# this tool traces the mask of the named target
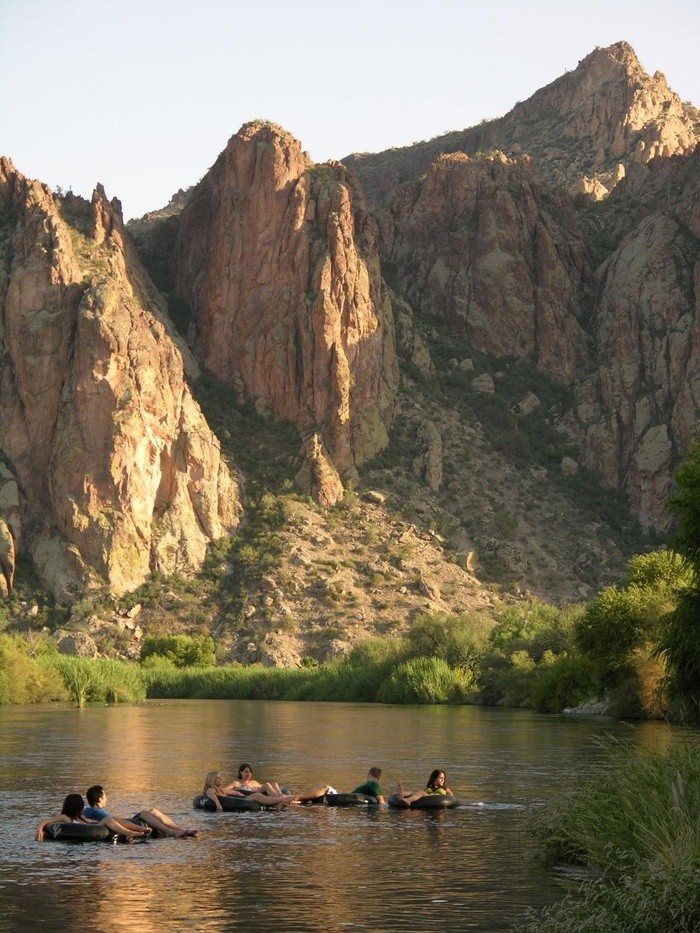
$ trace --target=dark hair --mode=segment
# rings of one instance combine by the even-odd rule
[[[435,787],[435,783],[439,775],[445,772],[440,769],[434,769],[431,773],[427,783],[426,787],[434,789]]]
[[[242,774],[243,770],[248,769],[250,769],[252,775],[253,770],[251,765],[247,763],[243,762],[239,767],[238,772],[238,778],[240,781]]]
[[[90,806],[95,806],[104,792],[103,786],[99,785],[93,785],[87,789],[86,793],[87,801]]]
[[[77,794],[70,794],[65,797],[62,807],[61,813],[73,820],[81,818],[84,808],[84,801],[81,795]]]
[[[382,773],[382,769],[378,767],[371,767],[369,770],[369,775],[378,780],[381,778]]]

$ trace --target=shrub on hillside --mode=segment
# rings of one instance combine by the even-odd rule
[[[492,622],[476,614],[457,614],[445,612],[425,612],[418,615],[407,633],[407,650],[413,657],[435,657],[443,659],[450,667],[469,671],[473,676],[478,671],[481,660],[488,649]]]
[[[143,641],[140,656],[142,662],[152,658],[152,664],[157,660],[173,664],[176,668],[214,666],[216,658],[214,639],[207,635],[191,636],[181,634],[172,635],[146,636]]]

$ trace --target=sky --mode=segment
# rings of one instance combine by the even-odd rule
[[[97,182],[122,202],[125,220],[162,207],[178,189],[197,183],[242,124],[259,117],[276,122],[294,135],[315,162],[405,145],[506,114],[513,105],[577,66],[595,47],[629,41],[647,72],[661,71],[681,98],[700,107],[700,4],[695,0],[531,0],[527,3],[510,0],[351,0],[346,4],[325,0],[28,0],[0,0],[0,155],[9,156],[22,174],[89,198]]]

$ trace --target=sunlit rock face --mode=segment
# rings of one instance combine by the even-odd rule
[[[185,361],[158,304],[159,298],[139,264],[122,224],[119,202],[108,202],[99,186],[91,204],[68,194],[60,206],[45,185],[24,178],[7,159],[0,161],[2,364],[0,376],[0,440],[6,472],[0,504],[3,532],[9,528],[13,547],[2,545],[4,578],[10,549],[29,551],[43,580],[58,596],[67,596],[91,582],[105,582],[114,593],[136,588],[152,570],[191,572],[201,566],[207,542],[237,525],[240,509],[237,486],[221,458],[219,446],[192,397],[185,380]]]
[[[381,254],[398,292],[425,316],[447,322],[455,336],[464,337],[466,354],[474,350],[497,356],[532,359],[544,374],[573,390],[574,406],[560,424],[581,447],[583,461],[611,486],[627,493],[642,526],[665,531],[670,525],[666,505],[674,473],[697,436],[700,407],[698,325],[698,111],[669,88],[663,74],[647,75],[627,42],[593,51],[573,70],[518,104],[503,118],[407,148],[348,159],[375,202]]]
[[[315,435],[342,478],[353,474],[355,466],[385,446],[398,381],[391,304],[381,276],[373,222],[368,218],[360,189],[340,163],[311,166],[298,141],[276,125],[251,122],[238,132],[191,196],[179,219],[174,265],[178,291],[192,306],[196,320],[195,349],[201,362],[235,390],[239,397],[254,400],[275,416],[295,423],[307,440]]]
[[[353,154],[342,160],[359,175],[371,205],[385,203],[399,184],[419,178],[441,153],[461,152],[471,155],[499,150],[511,156],[531,156],[542,181],[572,193],[584,193],[593,200],[604,200],[629,171],[656,158],[692,154],[699,140],[700,111],[669,88],[663,73],[647,74],[629,43],[619,42],[608,47],[595,49],[574,68],[519,103],[503,116],[408,147],[398,148],[374,154]]]

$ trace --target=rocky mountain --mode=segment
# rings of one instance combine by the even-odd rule
[[[543,373],[574,391],[574,405],[557,423],[580,448],[584,462],[614,488],[626,493],[643,527],[661,530],[669,528],[665,504],[673,474],[695,437],[700,395],[700,358],[698,354],[697,234],[689,220],[696,211],[698,180],[697,134],[698,110],[681,102],[659,73],[649,78],[626,42],[593,52],[573,71],[532,96],[500,120],[407,149],[347,159],[374,200],[383,268],[396,290],[423,316],[446,321],[463,338],[465,351],[533,360]]]
[[[539,174],[545,183],[600,200],[607,196],[632,165],[646,164],[655,158],[687,154],[694,150],[700,130],[700,111],[670,89],[663,74],[647,75],[628,42],[619,42],[607,48],[597,48],[570,71],[522,102],[518,102],[506,116],[420,143],[375,154],[357,153],[344,157],[342,161],[358,175],[371,206],[385,202],[401,183],[419,178],[440,154],[461,152],[471,155],[498,150],[513,158],[528,153],[535,162]]]
[[[235,529],[240,517],[239,484],[221,459],[219,443],[208,427],[188,387],[185,367],[190,355],[163,314],[162,303],[139,262],[123,225],[118,201],[108,202],[99,186],[90,203],[69,195],[61,204],[44,185],[25,179],[6,158],[0,162],[2,359],[0,379],[0,446],[3,456],[1,514],[4,590],[11,590],[17,553],[29,553],[43,583],[62,598],[102,583],[118,594],[140,585],[153,570],[195,572],[201,565],[209,541]]]
[[[343,494],[339,478],[353,475],[355,468],[386,445],[398,378],[390,300],[380,272],[373,225],[366,213],[362,193],[340,164],[312,167],[299,142],[279,127],[255,122],[242,128],[193,192],[180,215],[172,257],[176,294],[191,305],[194,315],[194,349],[201,362],[243,398],[249,398],[278,417],[295,423],[306,438],[300,480],[324,504],[333,504]]]
[[[294,137],[274,123],[252,122],[236,133],[199,184],[124,230],[119,208],[98,186],[91,204],[26,180],[5,159],[0,176],[0,302],[4,320],[0,416],[0,564],[10,590],[16,553],[29,554],[46,585],[62,596],[79,593],[93,579],[122,594],[147,581],[128,602],[144,630],[212,630],[229,658],[291,663],[306,655],[330,657],[372,631],[400,632],[417,611],[475,611],[532,595],[561,602],[581,600],[620,577],[630,554],[647,546],[670,526],[664,504],[674,472],[696,436],[700,399],[697,109],[680,101],[660,74],[647,76],[626,42],[592,54],[502,118],[411,147],[315,166]],[[106,603],[105,617],[90,626],[114,625],[122,610]],[[175,571],[185,574],[149,591],[149,572],[162,580]]]

